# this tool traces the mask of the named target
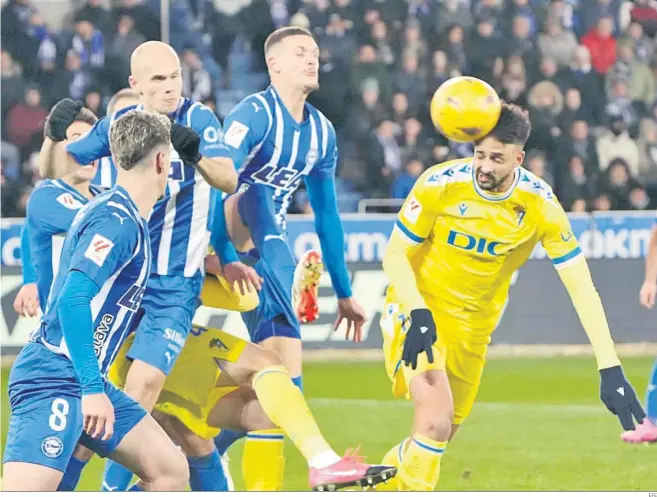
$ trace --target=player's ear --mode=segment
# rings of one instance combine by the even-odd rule
[[[128,79],[128,80],[130,87],[131,88],[141,95],[141,93],[138,88],[138,82],[134,76],[132,75],[130,75]]]
[[[522,165],[524,162],[526,153],[525,151],[521,149],[517,154],[517,163],[518,165]]]

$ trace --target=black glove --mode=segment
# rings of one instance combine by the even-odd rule
[[[83,102],[79,101],[74,101],[68,98],[61,100],[52,108],[46,121],[45,128],[46,136],[57,143],[66,139],[66,132],[68,128],[75,120],[79,112],[84,106]]]
[[[403,348],[402,359],[407,367],[410,365],[413,369],[417,369],[417,359],[419,354],[426,352],[430,363],[434,362],[432,347],[437,339],[437,331],[430,309],[416,309],[410,312],[410,328],[407,332]]]
[[[600,390],[600,398],[610,412],[618,417],[622,426],[626,430],[633,430],[635,427],[633,417],[641,424],[646,416],[646,414],[637,398],[635,390],[625,377],[621,366],[615,366],[613,367],[600,370],[601,381]]]
[[[190,165],[195,165],[201,160],[202,156],[199,152],[201,138],[199,134],[191,128],[177,123],[171,123],[171,141],[174,148],[180,157],[182,161]]]

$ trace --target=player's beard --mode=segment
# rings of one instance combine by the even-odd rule
[[[480,169],[475,171],[475,180],[477,184],[482,190],[494,192],[501,192],[506,182],[514,171],[504,176],[499,178],[492,173],[481,173],[488,179],[488,183],[483,184],[479,181]]]

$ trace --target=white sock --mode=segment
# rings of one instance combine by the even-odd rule
[[[341,460],[341,457],[335,452],[331,450],[326,450],[315,456],[308,461],[309,467],[316,469],[322,469],[332,465],[336,463]]]

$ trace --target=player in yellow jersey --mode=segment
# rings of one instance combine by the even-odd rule
[[[415,408],[413,435],[391,450],[383,461],[398,466],[396,485],[399,490],[434,490],[439,478],[440,460],[447,444],[470,413],[478,391],[490,337],[499,322],[507,298],[512,275],[528,258],[539,241],[551,259],[570,296],[594,350],[601,376],[601,399],[610,411],[618,416],[626,430],[634,426],[633,417],[641,422],[645,416],[632,387],[624,376],[610,333],[601,301],[592,281],[589,270],[565,213],[547,184],[521,167],[525,156],[523,148],[532,130],[527,113],[517,106],[504,104],[498,124],[490,134],[475,144],[474,157],[450,162],[432,167],[419,178],[401,210],[384,257],[383,266],[390,283],[381,320],[386,368],[393,385],[393,395],[411,397]]]

